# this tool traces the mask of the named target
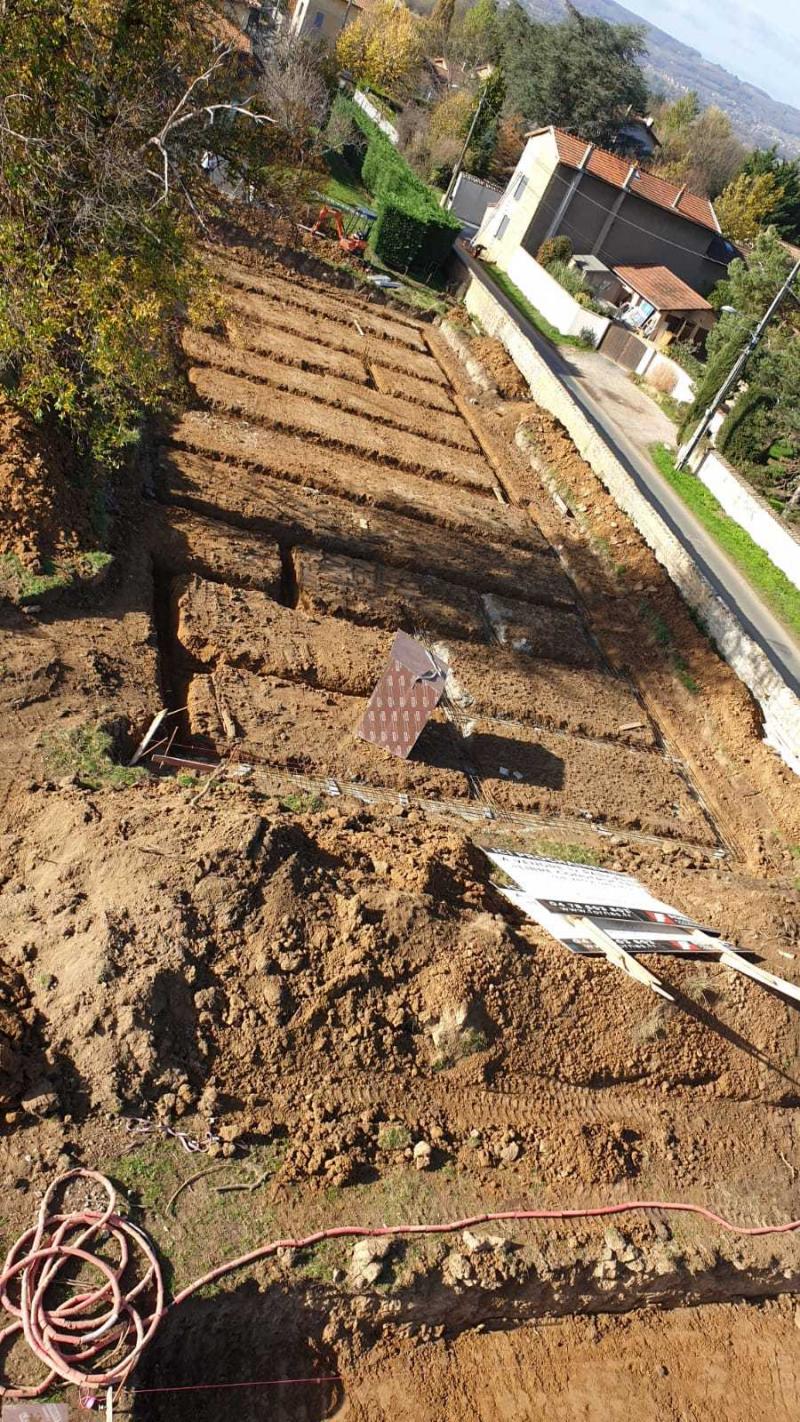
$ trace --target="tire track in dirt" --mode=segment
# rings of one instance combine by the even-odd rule
[[[333,1076],[326,1078],[325,1093],[339,1108],[356,1114],[368,1105],[400,1120],[430,1116],[437,1112],[470,1128],[477,1121],[489,1120],[506,1127],[535,1122],[552,1131],[567,1119],[595,1126],[608,1126],[622,1118],[626,1125],[651,1134],[654,1114],[672,1125],[677,1134],[693,1134],[702,1129],[704,1116],[713,1117],[715,1126],[744,1141],[767,1130],[780,1143],[791,1128],[795,1110],[768,1094],[739,1101],[718,1097],[705,1108],[698,1104],[696,1087],[671,1086],[669,1100],[654,1108],[652,1083],[644,1079],[640,1086],[625,1086],[614,1080],[604,1087],[573,1085],[550,1076],[536,1076],[533,1090],[529,1079],[504,1078],[495,1086],[466,1086],[439,1072],[410,1079],[404,1075],[388,1073],[377,1079],[374,1073],[348,1070],[346,1082]]]

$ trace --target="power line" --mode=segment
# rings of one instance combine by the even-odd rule
[[[706,431],[714,415],[729,391],[738,381],[750,356],[757,347],[769,322],[786,294],[790,292],[792,286],[800,270],[800,261],[797,261],[750,336],[745,347],[704,413],[695,431],[679,450],[675,462],[675,467],[679,469],[683,468]]]

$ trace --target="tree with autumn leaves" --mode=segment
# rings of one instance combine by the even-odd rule
[[[378,0],[372,8],[362,12],[342,30],[337,43],[336,54],[338,64],[356,80],[399,99],[411,97],[415,89],[426,48],[426,24],[405,5],[394,0]]]
[[[205,173],[210,153],[223,162],[232,181],[242,177],[253,192],[274,195],[282,173],[296,171],[304,150],[297,113],[275,82],[259,93],[259,80],[210,0],[2,0],[0,18],[0,381],[8,399],[38,420],[56,418],[66,427],[74,447],[95,461],[112,462],[137,434],[144,411],[160,408],[179,387],[178,329],[192,309],[210,303],[210,286],[194,240],[220,201]]]

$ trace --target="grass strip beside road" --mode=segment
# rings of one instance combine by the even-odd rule
[[[576,347],[582,349],[594,349],[593,344],[578,336],[564,335],[546,319],[538,309],[534,307],[504,272],[497,267],[481,261],[480,266],[493,283],[500,289],[526,319],[530,321],[545,338],[555,345]]]
[[[656,468],[741,571],[778,619],[796,636],[800,637],[800,593],[781,570],[774,565],[768,555],[723,509],[718,501],[697,476],[686,470],[676,470],[673,452],[661,443],[650,446],[650,453]]]

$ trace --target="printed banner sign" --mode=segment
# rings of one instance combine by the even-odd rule
[[[392,645],[388,664],[375,688],[355,734],[386,749],[395,756],[407,758],[443,694],[448,667],[446,662],[429,651],[420,643],[403,632],[397,632]]]
[[[704,955],[722,952],[731,946],[720,938],[717,930],[699,925],[679,910],[656,899],[644,886],[631,876],[591,866],[489,849],[486,856],[513,882],[513,886],[497,885],[505,897],[575,953],[597,955],[602,950],[590,940],[582,939],[573,919],[583,917],[602,930],[619,946],[634,956],[647,953]],[[699,931],[717,940],[714,945],[691,942],[691,935]]]

